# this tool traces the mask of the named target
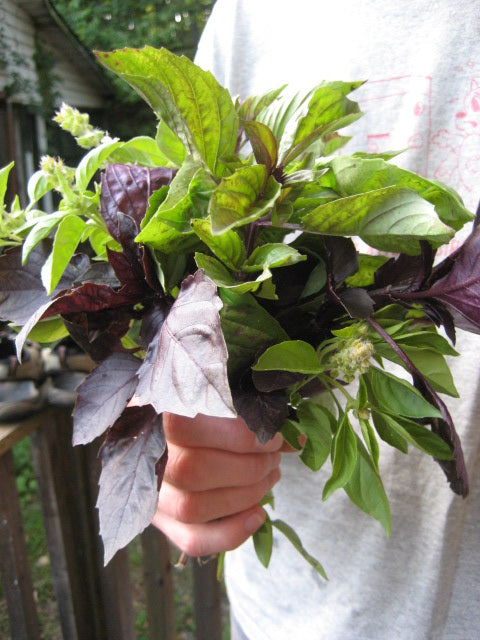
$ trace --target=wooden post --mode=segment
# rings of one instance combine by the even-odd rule
[[[217,562],[212,560],[207,562],[193,560],[194,592],[196,635],[196,640],[222,640],[221,608],[220,585],[217,579]]]
[[[40,640],[40,635],[37,614],[33,596],[33,588],[24,535],[23,524],[20,511],[16,486],[14,465],[12,452],[9,450],[0,457],[0,571],[3,587],[7,602],[12,640]]]
[[[50,410],[44,414],[41,427],[31,434],[31,449],[39,490],[52,572],[52,578],[59,614],[63,638],[75,640],[104,638],[95,590],[95,578],[92,574],[91,558],[92,548],[88,533],[88,520],[92,518],[85,497],[85,481],[81,472],[80,452],[71,447],[71,417],[63,410]]]
[[[171,556],[168,542],[165,536],[154,527],[150,526],[141,535],[143,558],[143,572],[145,588],[147,616],[149,635],[149,640],[175,640],[175,619],[173,589]]]

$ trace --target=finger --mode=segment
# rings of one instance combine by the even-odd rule
[[[158,528],[177,546],[188,555],[193,557],[210,555],[224,551],[228,551],[237,548],[251,535],[258,530],[265,520],[266,516],[262,508],[256,506],[245,511],[212,522],[199,524],[187,524],[179,522],[170,516],[158,510],[151,523]]]
[[[282,436],[278,434],[263,446],[249,428],[241,417],[231,418],[220,418],[198,414],[194,419],[165,412],[163,416],[163,425],[167,441],[182,446],[192,447],[215,448],[240,453],[269,452],[280,450],[284,442]]]
[[[183,491],[167,483],[163,483],[159,496],[158,509],[180,522],[195,524],[204,523],[240,512],[257,505],[264,496],[280,479],[280,470],[276,468],[260,481],[247,487],[232,487],[196,492]]]
[[[275,468],[279,466],[281,458],[281,453],[277,452],[261,454],[257,453],[241,454],[212,449],[181,447],[169,443],[167,464],[164,477],[166,481],[178,488],[190,491],[203,491],[216,488],[245,486],[256,483],[264,478]]]

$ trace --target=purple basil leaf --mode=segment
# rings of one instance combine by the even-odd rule
[[[305,379],[305,375],[292,372],[275,370],[277,371],[252,371],[252,380],[255,387],[258,391],[266,393],[286,388]]]
[[[87,282],[92,282],[98,284],[103,284],[115,288],[119,288],[121,285],[111,265],[107,262],[94,262],[85,273],[83,273],[80,280],[73,283],[75,287],[80,286]]]
[[[138,229],[148,207],[148,201],[153,192],[157,190],[163,185],[167,185],[171,182],[173,175],[172,169],[143,167],[134,165],[110,164],[102,175],[100,200],[101,206],[101,214],[111,236],[121,243],[121,234],[118,222],[118,211],[122,212],[134,220]]]
[[[73,445],[86,444],[102,434],[119,418],[135,390],[137,383],[136,373],[141,363],[138,359],[128,353],[114,353],[93,370],[77,389],[77,398],[73,414]]]
[[[433,298],[444,304],[452,315],[456,326],[475,333],[480,333],[480,226],[475,226],[472,232],[460,249],[456,252],[454,257],[447,261],[452,263],[448,272],[437,280],[425,291],[419,291],[417,297]]]
[[[352,240],[350,238],[333,236],[324,236],[324,241],[327,257],[327,268],[330,281],[335,286],[343,282],[348,277],[357,271],[358,267],[358,255]]]
[[[374,302],[365,289],[361,288],[349,288],[337,294],[342,305],[350,316],[351,317],[357,319],[365,319],[371,316],[374,310]]]
[[[380,289],[380,288],[393,287],[401,289],[416,289],[424,279],[426,274],[423,258],[421,255],[411,256],[401,253],[398,257],[390,259],[375,272],[375,288]]]
[[[158,465],[158,461],[165,455],[166,445],[161,416],[157,415],[151,406],[127,408],[109,432],[100,452],[102,468],[97,506],[99,512],[100,532],[104,545],[104,563],[108,563],[117,551],[125,546],[149,525],[155,513],[158,499],[158,482],[155,476],[157,470],[161,471],[162,465]]]
[[[113,353],[125,351],[120,339],[129,331],[132,314],[129,309],[117,309],[115,310],[108,310],[91,313],[80,313],[63,316],[63,321],[73,340],[96,362],[100,362]]]
[[[16,339],[17,353],[21,353],[25,341],[31,330],[39,320],[59,314],[65,315],[83,312],[96,312],[111,308],[126,306],[133,306],[138,300],[127,291],[117,291],[106,285],[88,282],[72,290],[61,293],[54,299],[49,299],[28,318]]]
[[[192,417],[199,413],[209,415],[229,417],[235,416],[227,375],[227,350],[221,327],[219,313],[222,303],[216,292],[216,285],[200,270],[184,279],[179,294],[160,330],[148,349],[145,360],[138,373],[139,383],[136,392],[141,405],[152,404],[158,413],[166,411]]]
[[[145,349],[155,338],[155,337],[160,331],[166,316],[167,311],[165,304],[155,304],[143,315],[140,333],[140,343]]]
[[[285,420],[288,416],[288,407],[286,394],[282,392],[266,393],[245,392],[240,390],[234,390],[234,406],[238,413],[245,421],[249,429],[255,433],[259,441],[264,444],[274,436],[282,427]]]
[[[0,257],[0,319],[4,319],[19,325],[24,325],[36,311],[49,303],[50,299],[41,281],[41,269],[51,251],[51,245],[50,241],[44,241],[31,253],[26,264],[22,267],[21,260],[21,246],[8,251]],[[89,268],[90,263],[88,257],[82,254],[75,255],[63,275],[53,294],[58,294],[61,290],[70,288],[73,282],[79,279],[84,272]]]

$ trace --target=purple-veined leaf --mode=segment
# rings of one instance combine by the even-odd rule
[[[255,433],[259,441],[263,444],[267,442],[281,429],[285,420],[288,416],[288,407],[286,394],[282,392],[264,393],[236,391],[234,393],[234,405],[239,415],[243,418],[249,429]]]
[[[127,353],[114,353],[102,362],[79,386],[77,390],[77,398],[73,414],[73,445],[86,444],[102,434],[115,423],[122,413],[134,392],[138,381],[136,373],[142,361]]]
[[[99,483],[100,487],[96,506],[99,510],[100,532],[104,546],[104,563],[108,563],[117,551],[126,545],[149,525],[155,513],[158,499],[158,484],[161,479],[155,479],[156,470],[160,472],[165,468],[159,462],[166,453],[166,443],[162,425],[162,419],[151,406],[127,408],[109,432],[100,453],[102,464],[102,470]]]
[[[20,354],[28,334],[38,321],[58,314],[63,315],[73,314],[81,312],[96,312],[112,308],[127,306],[133,306],[138,300],[127,291],[117,291],[106,285],[88,282],[74,289],[59,294],[57,298],[49,299],[30,316],[23,326],[16,339],[17,353]]]
[[[480,227],[477,225],[460,249],[455,254],[453,258],[446,258],[447,264],[451,261],[451,268],[443,277],[437,278],[426,291],[418,291],[418,296],[432,298],[443,303],[453,316],[456,326],[475,333],[480,333]]]
[[[140,405],[152,404],[158,413],[166,411],[192,417],[199,413],[216,416],[235,417],[227,375],[227,350],[220,323],[219,311],[222,305],[214,283],[200,270],[184,280],[179,294],[160,330],[148,349],[145,360],[138,373],[139,381],[136,394]]]
[[[154,339],[156,335],[160,330],[166,317],[167,311],[166,305],[162,304],[155,304],[143,315],[140,333],[140,344],[146,349],[148,346]]]
[[[45,240],[35,248],[30,256],[28,262],[22,267],[21,247],[17,247],[8,251],[0,257],[0,290],[1,294],[0,309],[0,318],[21,325],[25,324],[38,309],[49,303],[50,299],[46,292],[41,279],[41,269],[51,250],[51,242]],[[65,271],[53,295],[72,286],[89,267],[90,263],[88,257],[82,254],[77,254],[73,259]]]
[[[132,314],[130,309],[125,308],[85,313],[71,314],[63,317],[64,324],[73,340],[97,363],[102,361],[113,353],[125,351],[120,339],[129,331]]]
[[[148,201],[153,192],[171,181],[174,174],[173,169],[163,168],[151,168],[132,165],[110,164],[102,176],[100,201],[101,205],[101,214],[109,232],[115,240],[121,242],[121,235],[118,220],[119,211],[133,219],[139,228],[148,206]]]

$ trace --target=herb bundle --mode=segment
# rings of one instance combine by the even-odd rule
[[[155,139],[143,136],[122,142],[89,125],[88,117],[64,105],[55,119],[88,150],[76,169],[48,156],[28,184],[29,204],[23,211],[16,200],[9,213],[3,203],[10,166],[0,173],[3,245],[13,245],[0,256],[0,316],[20,328],[16,341],[19,355],[27,337],[45,343],[67,333],[99,364],[78,388],[74,413],[74,444],[85,444],[105,433],[98,505],[106,561],[148,525],[153,517],[168,453],[161,421],[164,410],[182,415],[242,416],[263,443],[281,430],[286,440],[299,450],[299,435],[303,437],[300,459],[315,472],[330,459],[332,472],[323,489],[323,500],[343,488],[356,506],[373,516],[390,532],[390,510],[379,471],[379,438],[406,453],[411,444],[439,462],[454,492],[466,496],[468,480],[459,439],[442,394],[458,396],[445,356],[454,355],[455,327],[480,332],[480,234],[477,226],[456,253],[436,264],[435,252],[472,218],[455,191],[392,164],[393,155],[338,154],[349,138],[337,132],[361,116],[358,104],[348,96],[362,83],[330,82],[285,99],[283,88],[236,103],[209,73],[167,51],[149,47],[96,54],[101,63],[132,85],[160,118]],[[268,521],[254,539],[260,560],[267,566],[270,557],[272,524],[282,531],[323,576],[322,566],[305,551],[292,528],[280,521]],[[38,207],[43,196],[53,189],[61,195],[57,211],[47,214]],[[396,252],[394,257],[358,253],[352,236],[383,253]],[[384,370],[385,360],[403,366],[412,382]]]

